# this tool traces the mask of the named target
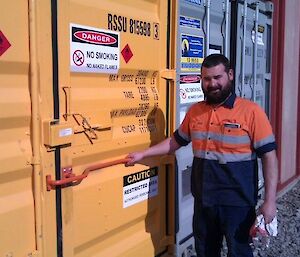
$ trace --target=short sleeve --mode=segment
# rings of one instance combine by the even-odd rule
[[[189,126],[190,122],[190,111],[188,111],[183,121],[179,127],[173,134],[174,137],[176,141],[179,145],[184,146],[190,143],[191,139],[190,134],[190,130]]]
[[[273,133],[272,128],[267,116],[263,110],[257,105],[256,104],[253,110],[252,114],[252,118],[250,126],[250,132],[252,136],[253,148],[254,146],[255,151],[260,158],[264,153],[266,153],[276,149],[276,145],[275,138]]]

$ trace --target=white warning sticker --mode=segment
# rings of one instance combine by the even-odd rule
[[[103,73],[117,74],[120,66],[120,39],[119,32],[115,32],[91,27],[74,24],[70,24],[70,70],[74,72]]]
[[[123,208],[126,208],[155,196],[158,195],[158,174],[156,166],[155,168],[152,168],[132,174],[123,177]]]
[[[263,33],[259,32],[257,32],[257,44],[260,45],[264,45],[263,37]],[[255,32],[256,31],[252,30],[252,35],[251,33],[252,41],[254,44],[255,42]]]
[[[204,95],[201,86],[201,82],[200,77],[199,75],[191,74],[188,74],[184,75],[180,75],[180,93],[179,91],[180,97],[180,103],[182,104],[199,102],[203,100],[204,100]]]
[[[71,128],[65,128],[67,129],[63,129],[59,130],[59,137],[63,137],[70,136],[73,134],[73,129]]]

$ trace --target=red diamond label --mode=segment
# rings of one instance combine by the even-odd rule
[[[0,32],[0,56],[2,56],[2,55],[11,45],[7,39],[2,32],[1,30]]]
[[[122,55],[126,63],[128,63],[131,58],[132,58],[133,54],[128,44],[126,44],[126,45],[121,52]]]

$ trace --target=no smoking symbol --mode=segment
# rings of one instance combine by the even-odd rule
[[[184,89],[180,89],[180,95],[182,99],[186,99],[187,97],[187,95]]]
[[[73,54],[73,63],[74,61],[75,65],[80,66],[84,63],[84,55],[82,51],[78,50],[76,50]]]

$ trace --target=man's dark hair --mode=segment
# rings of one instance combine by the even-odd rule
[[[229,60],[224,55],[220,54],[212,54],[208,56],[204,59],[204,60],[202,64],[201,70],[202,72],[202,67],[209,68],[215,67],[216,66],[220,64],[223,64],[225,68],[226,73],[228,73],[231,68],[231,66]]]

